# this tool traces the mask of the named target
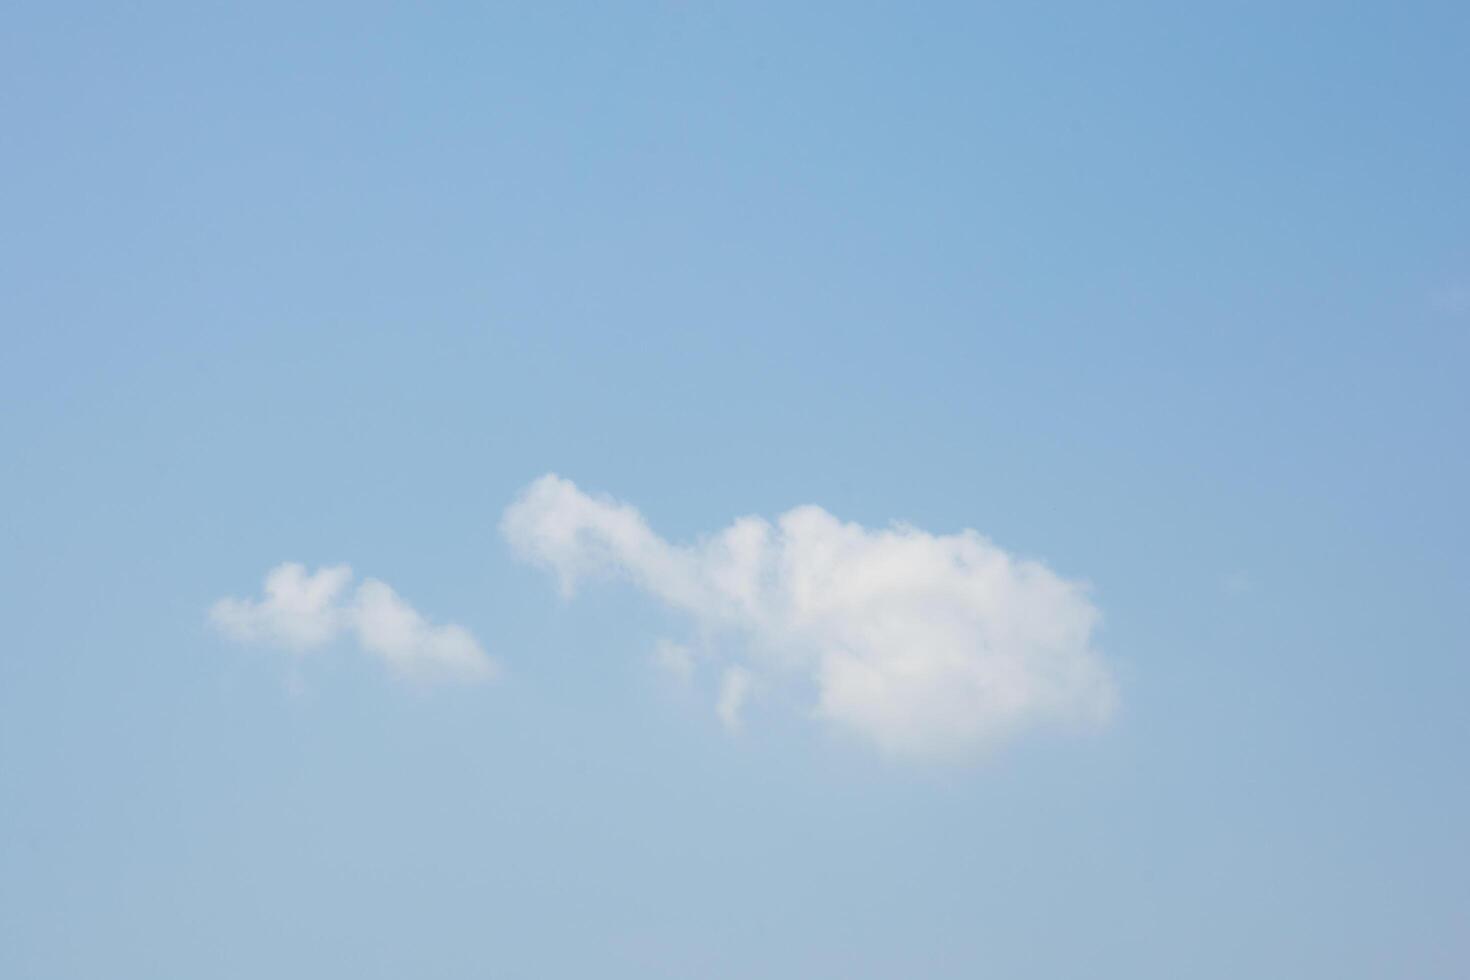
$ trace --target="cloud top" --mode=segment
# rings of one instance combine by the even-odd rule
[[[362,650],[388,665],[396,674],[418,678],[477,680],[492,677],[497,667],[468,630],[456,624],[432,625],[388,585],[376,579],[366,579],[349,595],[354,573],[348,565],[325,566],[310,574],[302,564],[287,562],[266,573],[262,599],[223,598],[209,609],[208,620],[220,632],[240,643],[278,647],[300,653],[322,648],[349,634]]]
[[[939,536],[904,524],[878,530],[840,521],[818,506],[795,507],[774,520],[747,516],[691,544],[670,543],[654,533],[637,510],[625,503],[584,493],[568,480],[549,474],[532,483],[503,515],[502,531],[518,555],[553,572],[568,597],[587,578],[622,577],[693,620],[701,635],[731,638],[720,655],[730,658],[717,700],[717,714],[732,729],[753,697],[779,684],[805,692],[813,716],[896,757],[930,758],[972,755],[1033,727],[1093,725],[1107,721],[1116,702],[1114,683],[1090,639],[1100,617],[1082,584],[1061,578],[1039,562],[1016,559],[974,531]]]

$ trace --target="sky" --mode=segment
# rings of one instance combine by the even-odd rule
[[[1459,978],[1470,974],[1470,567],[1470,118],[1470,9],[1464,3],[67,5],[22,2],[0,16],[0,976],[34,978],[480,977]]]

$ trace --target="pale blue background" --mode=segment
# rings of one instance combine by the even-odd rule
[[[9,978],[534,977],[1460,978],[1470,974],[1467,357],[1470,353],[1470,4],[590,4],[583,6],[9,5],[0,22],[0,976]],[[631,501],[673,538],[809,501],[870,525],[901,518],[938,533],[969,526],[1093,585],[1124,702],[1113,728],[1095,738],[1034,737],[980,766],[926,770],[886,764],[794,718],[725,736],[702,689],[683,696],[648,664],[654,640],[681,627],[632,590],[606,586],[563,605],[548,578],[510,558],[495,525],[516,490],[548,469]],[[438,619],[464,622],[507,667],[499,685],[415,691],[344,648],[290,671],[286,655],[237,648],[208,633],[203,611],[222,594],[254,594],[267,567],[350,560]]]

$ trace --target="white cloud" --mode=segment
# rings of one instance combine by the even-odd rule
[[[752,684],[752,673],[744,667],[736,665],[726,668],[722,676],[716,707],[716,712],[721,722],[727,730],[736,731],[740,728],[741,722],[740,714],[750,693]]]
[[[505,513],[501,529],[519,555],[552,571],[569,597],[584,578],[620,576],[693,619],[703,634],[728,638],[723,654],[736,662],[721,684],[716,712],[732,725],[749,695],[779,683],[809,694],[812,715],[835,728],[856,734],[893,757],[932,758],[970,754],[1040,725],[1093,725],[1107,720],[1115,705],[1114,683],[1090,641],[1099,616],[1083,585],[1060,577],[1038,562],[1016,559],[974,531],[938,536],[904,524],[876,530],[840,521],[816,505],[792,509],[773,522],[750,516],[690,545],[672,544],[654,533],[634,507],[584,493],[569,481],[549,474],[532,483]]]
[[[653,654],[653,662],[671,674],[682,683],[689,683],[693,679],[695,667],[694,656],[688,647],[662,638],[656,645]]]
[[[210,619],[219,629],[243,643],[259,643],[302,651],[325,645],[339,633],[344,625],[341,597],[353,577],[350,567],[343,565],[325,567],[310,575],[301,564],[285,563],[271,570],[264,580],[264,598],[260,600],[225,598],[214,604],[210,611]]]
[[[497,668],[468,630],[456,624],[433,625],[385,583],[372,578],[362,582],[349,599],[346,594],[354,575],[347,565],[324,567],[311,574],[299,563],[284,563],[266,574],[263,599],[222,598],[209,610],[209,620],[217,629],[238,642],[283,647],[300,653],[327,646],[344,634],[350,634],[364,651],[380,659],[396,672],[404,676],[479,679],[492,676]]]

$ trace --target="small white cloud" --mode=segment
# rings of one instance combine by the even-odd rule
[[[1038,562],[1016,559],[974,531],[938,536],[903,524],[880,530],[840,521],[818,506],[797,507],[773,521],[744,517],[691,545],[670,544],[651,530],[635,508],[607,498],[590,496],[565,479],[549,474],[532,483],[504,514],[502,531],[519,555],[552,571],[568,596],[585,577],[621,576],[694,620],[702,635],[733,637],[723,648],[736,662],[724,675],[716,705],[721,720],[734,724],[751,687],[782,683],[813,692],[812,715],[837,729],[854,733],[892,756],[931,758],[971,754],[1041,724],[1094,725],[1109,718],[1116,700],[1111,676],[1090,641],[1099,616],[1083,585],[1061,578]]]
[[[662,638],[656,645],[653,654],[653,660],[661,668],[667,671],[681,682],[687,684],[693,680],[695,664],[693,655],[688,647]]]
[[[222,598],[208,611],[211,624],[237,642],[281,647],[301,653],[327,646],[344,634],[350,634],[362,648],[403,676],[481,679],[493,676],[497,667],[466,628],[455,624],[433,625],[386,584],[373,578],[362,582],[349,600],[346,595],[354,574],[346,564],[323,568],[311,574],[299,563],[285,563],[270,571],[265,578],[263,600]]]
[[[264,580],[264,598],[260,600],[225,598],[214,604],[209,613],[211,622],[223,632],[242,643],[272,645],[303,652],[331,642],[344,626],[341,596],[352,580],[352,570],[346,565],[323,567],[312,575],[299,563],[285,563],[271,570]]]
[[[429,623],[387,584],[375,579],[362,582],[349,613],[361,645],[402,673],[453,675],[472,678],[488,675],[491,671],[491,662],[470,632],[457,624],[435,625]]]
[[[752,676],[749,670],[739,665],[727,667],[722,677],[716,707],[716,713],[724,727],[730,731],[738,731],[741,724],[741,711],[751,690]]]

